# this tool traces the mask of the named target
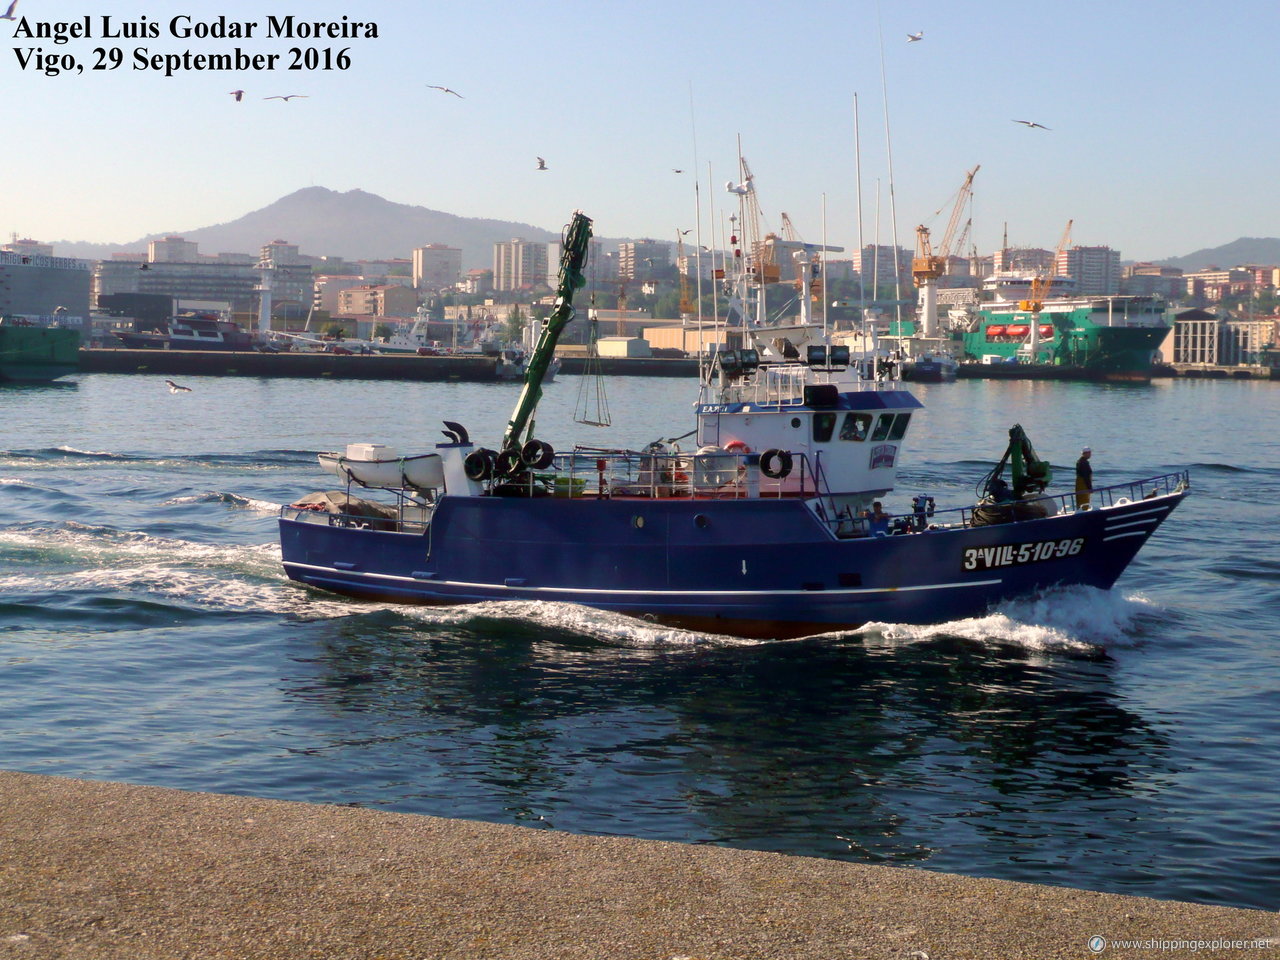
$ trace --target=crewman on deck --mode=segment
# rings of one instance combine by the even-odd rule
[[[892,515],[885,513],[881,501],[875,501],[872,505],[872,510],[864,513],[868,526],[869,533],[872,537],[889,535],[889,523]]]
[[[1082,451],[1081,455],[1076,464],[1076,473],[1075,490],[1077,509],[1087,508],[1090,504],[1092,483],[1091,448],[1085,447]]]

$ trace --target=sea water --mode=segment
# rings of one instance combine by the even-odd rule
[[[497,445],[519,386],[187,377],[191,393],[171,393],[161,377],[89,374],[48,386],[0,390],[0,768],[697,843],[707,843],[1238,906],[1277,907],[1280,805],[1280,537],[1280,452],[1274,439],[1280,384],[1231,381],[1156,381],[1149,386],[971,381],[911,387],[927,406],[912,423],[898,490],[885,499],[890,512],[907,512],[913,494],[931,493],[940,508],[972,503],[975,485],[1004,451],[1009,427],[1020,422],[1066,491],[1081,447],[1091,445],[1097,484],[1191,469],[1192,494],[1158,531],[1113,591],[1059,590],[1003,605],[981,617],[926,627],[882,623],[801,640],[761,642],[673,630],[574,606],[520,603],[420,609],[345,600],[289,583],[279,566],[277,507],[336,482],[318,470],[314,453],[364,441],[422,453],[441,437],[442,419],[461,421],[480,444]],[[608,430],[573,423],[581,380],[566,376],[547,386],[536,434],[554,445],[636,446],[691,429],[692,381],[622,377],[605,385],[613,424]]]

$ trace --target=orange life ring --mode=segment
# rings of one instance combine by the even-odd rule
[[[751,448],[744,441],[738,440],[732,440],[726,444],[724,449],[728,452],[739,454],[751,454]]]

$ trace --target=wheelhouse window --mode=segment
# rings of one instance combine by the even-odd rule
[[[871,426],[872,418],[870,414],[862,413],[845,413],[839,436],[842,441],[865,441]]]
[[[892,426],[890,430],[888,439],[892,441],[899,441],[903,439],[907,430],[911,416],[909,413],[901,413],[896,415]]]
[[[813,441],[819,443],[825,443],[830,441],[833,435],[838,415],[832,412],[814,413],[813,420]]]
[[[884,413],[879,415],[871,441],[883,441],[887,439],[893,424],[894,418],[894,414]]]

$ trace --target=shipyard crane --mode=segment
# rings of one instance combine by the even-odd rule
[[[804,262],[806,266],[796,265],[795,288],[801,296],[807,291],[812,303],[821,303],[824,296],[823,277],[818,274],[806,256]],[[790,243],[805,245],[803,239],[799,234],[787,213],[783,211],[780,216],[783,238]]]
[[[1028,299],[1019,302],[1020,309],[1037,314],[1043,309],[1043,302],[1049,292],[1060,258],[1069,243],[1073,220],[1068,220],[1064,231],[1047,270],[1039,272],[1033,279],[1030,287]]]
[[[792,242],[803,242],[792,222],[788,214],[784,211],[780,215],[783,238]]]
[[[964,181],[958,191],[948,224],[936,252],[931,244],[929,227],[922,225],[917,226],[917,250],[912,262],[912,272],[913,280],[920,291],[921,307],[920,311],[921,335],[930,338],[938,336],[936,281],[945,272],[947,259],[951,253],[960,219],[965,204],[972,194],[972,182],[981,166],[977,165],[967,173]]]
[[[625,325],[624,318],[627,308],[628,299],[627,296],[628,277],[620,277],[617,291],[616,304],[617,319],[616,320],[616,333],[619,337],[625,335]]]
[[[679,313],[682,320],[688,320],[693,314],[696,308],[691,296],[689,277],[689,262],[686,256],[683,241],[683,234],[677,229],[677,272],[679,279],[680,298],[679,303]]]
[[[1029,292],[1029,298],[1018,302],[1020,309],[1031,313],[1027,343],[1029,358],[1032,363],[1036,362],[1040,340],[1040,328],[1039,317],[1044,305],[1044,301],[1051,288],[1060,258],[1069,243],[1073,221],[1069,219],[1047,270],[1039,271],[1032,281]]]
[[[736,184],[729,180],[725,189],[739,197],[741,237],[734,235],[730,239],[735,259],[741,268],[745,250],[747,270],[759,284],[777,283],[781,274],[773,258],[773,246],[763,241],[760,234],[761,214],[754,184],[754,177],[745,158],[739,155],[740,181]]]

